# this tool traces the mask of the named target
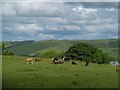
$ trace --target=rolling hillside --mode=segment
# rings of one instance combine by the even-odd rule
[[[39,54],[49,50],[54,50],[58,52],[62,52],[67,50],[70,46],[76,43],[81,43],[79,42],[91,44],[92,45],[98,47],[103,50],[103,52],[109,53],[109,54],[113,56],[111,57],[117,57],[117,39],[106,39],[104,40],[52,40],[36,41],[23,41],[7,42],[2,42],[6,44],[6,48],[9,49],[7,50],[12,52],[16,55],[29,55],[38,53]],[[113,49],[115,48],[116,50]]]

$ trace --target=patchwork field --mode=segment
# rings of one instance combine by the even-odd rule
[[[2,74],[3,74],[2,81],[3,88],[11,88],[15,87],[30,88],[32,87],[37,88],[47,88],[45,87],[54,88],[94,88],[117,88],[118,86],[118,72],[115,71],[113,66],[106,64],[103,65],[95,64],[90,63],[88,66],[84,66],[85,64],[84,62],[76,61],[77,63],[77,65],[73,65],[72,66],[71,61],[67,63],[57,65],[53,64],[51,64],[51,60],[49,58],[47,59],[43,58],[42,61],[38,62],[34,62],[34,64],[32,65],[26,65],[24,61],[25,57],[11,56],[3,56],[2,61],[3,68],[2,66],[3,71]]]

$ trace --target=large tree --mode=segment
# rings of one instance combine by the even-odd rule
[[[99,49],[95,47],[94,47],[91,45],[84,43],[77,43],[79,44],[75,44],[70,47],[65,53],[65,56],[68,57],[73,60],[77,60],[86,61],[86,66],[90,63],[88,62],[99,63],[99,64],[106,63],[107,62],[108,56],[106,55],[105,57],[104,53],[101,53],[103,52]]]

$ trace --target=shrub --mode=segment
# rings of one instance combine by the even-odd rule
[[[43,53],[41,53],[41,57],[47,58],[58,57],[58,52],[57,52],[53,50],[49,50]]]
[[[2,55],[14,55],[14,53],[7,50],[7,48],[5,48],[5,44],[3,42],[2,45]]]

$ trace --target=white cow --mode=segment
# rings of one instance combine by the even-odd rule
[[[112,61],[111,60],[110,65],[115,66],[120,66],[120,63],[117,61]]]

